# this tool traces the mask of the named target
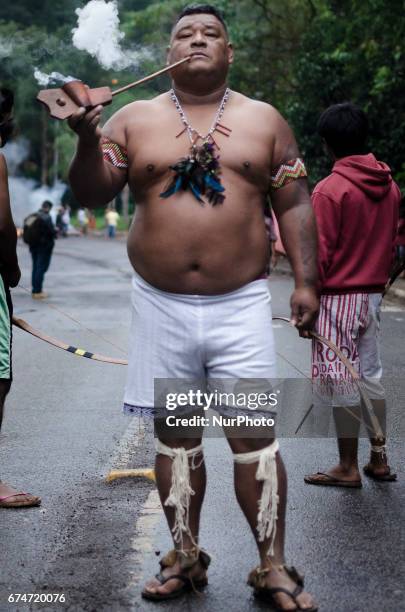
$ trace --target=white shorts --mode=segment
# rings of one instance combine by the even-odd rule
[[[361,377],[370,399],[384,399],[384,390],[380,382],[382,374],[382,367],[380,353],[380,309],[382,298],[381,294],[353,293],[351,294],[327,295],[321,295],[320,311],[316,326],[316,331],[330,340],[338,346]],[[317,340],[313,340],[312,347],[312,378],[316,385],[315,389],[319,397],[332,397],[332,405],[336,406],[359,405],[360,399],[357,387],[353,384],[351,375],[335,353],[325,345]]]
[[[152,286],[135,273],[132,282],[132,321],[130,335],[128,374],[124,400],[124,412],[133,413],[138,409],[155,407],[154,390],[154,379],[181,379],[196,380],[219,379],[273,379],[276,375],[276,365],[270,293],[266,279],[258,279],[233,292],[215,296],[179,294],[162,291]]]

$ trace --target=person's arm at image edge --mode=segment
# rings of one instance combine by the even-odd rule
[[[17,240],[17,235],[11,211],[8,186],[8,176],[6,160],[2,154],[0,154],[0,272],[9,286],[13,287],[17,285],[20,279],[21,274],[19,268],[16,250]]]

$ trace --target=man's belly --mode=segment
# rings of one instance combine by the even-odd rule
[[[260,277],[264,272],[269,256],[268,242],[265,230],[262,212],[258,210],[247,220],[241,215],[227,219],[227,214],[221,213],[215,217],[216,209],[204,209],[193,215],[173,214],[173,208],[170,216],[165,212],[161,214],[143,210],[136,217],[128,236],[128,254],[135,271],[149,283],[162,290],[179,293],[210,295],[232,291]]]

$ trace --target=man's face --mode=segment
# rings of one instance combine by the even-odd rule
[[[183,66],[192,72],[204,70],[210,71],[221,69],[226,73],[233,60],[233,51],[224,27],[214,15],[206,14],[196,14],[183,17],[175,26],[172,33],[168,59],[171,63],[191,54],[192,60]]]

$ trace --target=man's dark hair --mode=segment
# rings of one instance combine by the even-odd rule
[[[49,210],[53,207],[53,203],[47,200],[45,200],[42,204],[41,208],[44,209],[42,210],[49,209]]]
[[[220,21],[224,28],[226,33],[228,33],[227,26],[224,19],[222,12],[217,8],[209,4],[190,4],[183,8],[177,17],[174,23],[173,27],[184,17],[189,15],[204,14],[209,14],[214,16]]]
[[[366,147],[369,129],[367,116],[362,109],[350,102],[346,102],[331,106],[323,112],[318,122],[317,129],[318,133],[325,141],[335,156],[339,158],[352,155],[359,155],[367,152]]]

